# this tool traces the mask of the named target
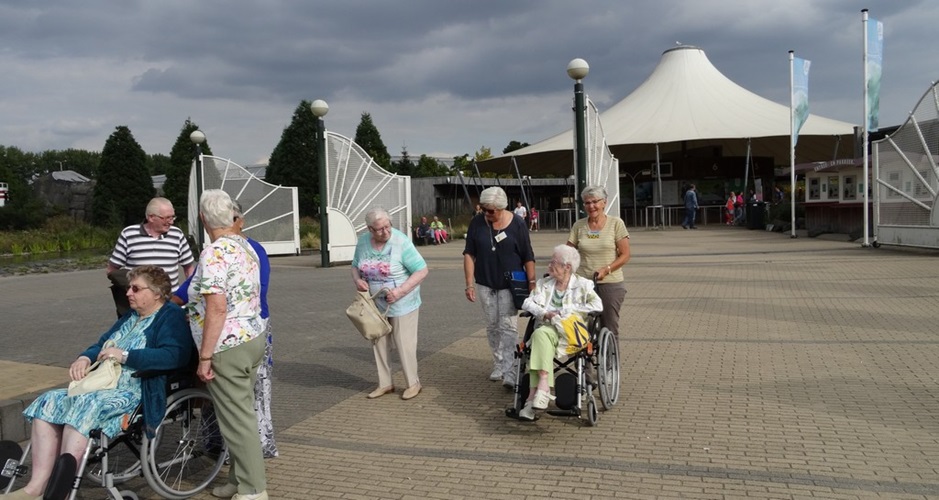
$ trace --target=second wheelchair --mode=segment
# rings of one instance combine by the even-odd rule
[[[587,319],[588,340],[584,348],[565,359],[554,359],[555,384],[555,409],[548,409],[547,414],[554,416],[567,416],[585,419],[588,425],[594,426],[599,419],[596,391],[604,410],[611,410],[619,399],[620,385],[620,364],[616,336],[608,329],[601,326],[599,314],[590,314]],[[505,410],[506,416],[517,419],[526,402],[530,388],[530,378],[528,360],[531,353],[530,341],[536,323],[529,313],[523,312],[522,317],[530,317],[523,339],[516,347],[518,377],[513,400],[513,405]]]

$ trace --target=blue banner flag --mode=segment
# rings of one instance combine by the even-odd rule
[[[879,97],[882,73],[883,51],[884,32],[883,23],[871,18],[867,24],[867,34],[866,75],[866,88],[868,112],[867,121],[867,131],[876,131],[879,126]]]
[[[799,132],[802,126],[809,116],[808,91],[808,80],[811,61],[794,56],[793,61],[793,75],[791,105],[793,112],[793,130],[792,145],[797,144]]]

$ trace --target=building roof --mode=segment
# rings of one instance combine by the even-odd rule
[[[788,163],[788,147],[790,131],[790,107],[764,98],[738,85],[722,74],[709,60],[702,49],[692,46],[679,46],[665,51],[653,72],[638,88],[600,115],[607,142],[617,157],[624,162],[624,146],[646,145],[642,153],[648,156],[649,145],[688,141],[717,141],[725,145],[727,140],[745,140],[774,139],[758,141],[771,152],[760,152],[776,156],[779,164],[781,154]],[[798,147],[813,154],[826,154],[821,158],[804,158],[805,161],[831,158],[835,137],[854,136],[854,124],[810,114],[800,132]],[[500,157],[538,155],[539,162],[544,163],[550,158],[540,153],[565,152],[560,159],[567,167],[561,173],[569,171],[572,163],[573,131],[567,130],[550,138]],[[824,138],[825,147],[814,145],[812,136]]]
[[[70,170],[63,170],[61,171],[52,171],[51,174],[52,178],[56,181],[79,183],[89,182],[90,179],[82,175],[77,172]]]

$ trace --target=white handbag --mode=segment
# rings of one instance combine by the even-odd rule
[[[109,358],[108,359],[100,360],[91,365],[83,378],[79,380],[70,382],[67,391],[67,396],[74,396],[96,391],[116,388],[122,371],[122,366],[117,360]]]
[[[373,295],[369,295],[368,292],[358,291],[352,303],[346,310],[346,314],[358,331],[362,334],[364,338],[373,342],[379,338],[391,333],[392,327],[387,318],[387,311],[381,314],[373,299],[383,292],[387,293],[387,288],[383,288]]]

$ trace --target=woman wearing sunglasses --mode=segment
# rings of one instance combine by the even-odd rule
[[[490,187],[480,193],[480,202],[483,212],[472,219],[468,228],[464,252],[465,296],[471,302],[479,301],[485,314],[487,335],[493,358],[493,367],[489,379],[493,381],[502,381],[506,388],[515,389],[517,372],[514,368],[514,353],[517,336],[517,310],[506,273],[524,272],[530,291],[535,285],[535,261],[528,228],[524,220],[506,209],[507,199],[505,192],[499,187]]]
[[[68,397],[67,389],[54,389],[39,396],[23,413],[31,423],[32,461],[31,479],[25,487],[6,495],[0,495],[1,499],[41,499],[55,462],[60,454],[71,453],[79,464],[84,454],[90,432],[99,428],[106,436],[113,437],[121,431],[123,417],[132,412],[144,401],[144,419],[149,436],[161,422],[166,409],[165,376],[143,379],[131,376],[137,370],[173,370],[187,366],[192,355],[192,341],[183,309],[170,302],[171,281],[165,270],[155,266],[140,266],[128,272],[129,286],[127,292],[131,310],[124,315],[93,345],[87,348],[69,367],[69,378],[74,381],[82,379],[94,361],[113,359],[123,365],[116,388],[99,390]]]

